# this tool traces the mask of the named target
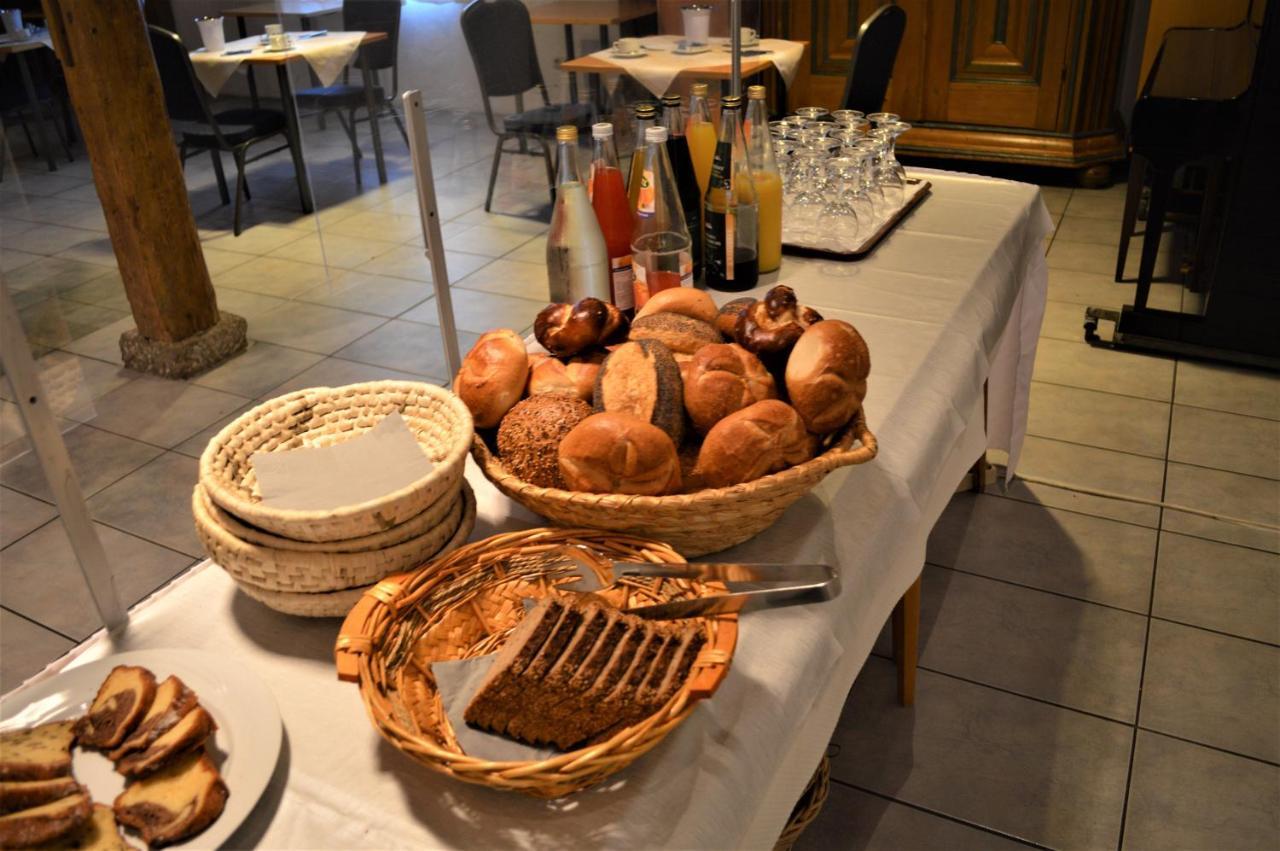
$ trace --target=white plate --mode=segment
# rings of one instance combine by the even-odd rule
[[[201,703],[218,725],[210,755],[219,768],[230,793],[223,814],[202,833],[172,848],[216,848],[223,844],[250,813],[274,772],[282,741],[282,723],[274,697],[261,680],[230,658],[196,650],[163,649],[128,652],[69,668],[51,678],[8,695],[0,706],[0,732],[82,715],[111,669],[117,665],[142,665],[154,673],[158,682],[173,673],[197,694]],[[75,748],[72,771],[79,782],[88,787],[95,802],[110,805],[125,785],[122,777],[115,773],[111,761],[97,751]]]
[[[672,51],[675,55],[694,55],[709,52],[711,48],[706,45],[696,47],[683,49],[677,48]]]
[[[644,49],[629,53],[616,52],[618,51],[611,52],[610,57],[616,59],[631,59],[643,57],[647,55],[646,51]]]

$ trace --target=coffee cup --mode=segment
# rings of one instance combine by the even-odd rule
[[[286,50],[290,48],[292,44],[290,34],[282,32],[280,33],[274,33],[269,36],[269,45],[272,50],[279,51]]]
[[[22,10],[16,8],[0,10],[0,19],[2,19],[4,32],[8,34],[15,34],[23,31]]]
[[[755,45],[759,40],[759,35],[755,29],[748,27],[742,27],[740,31],[740,43],[745,46]]]
[[[614,52],[622,54],[632,54],[641,51],[641,43],[639,38],[632,38],[620,38],[614,42],[613,46]]]
[[[225,35],[222,16],[208,16],[195,19],[205,50],[210,53],[222,53],[225,49]]]

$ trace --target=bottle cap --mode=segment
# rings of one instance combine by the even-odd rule
[[[565,125],[557,127],[556,132],[556,141],[576,141],[578,138],[578,130],[576,126]]]
[[[682,100],[680,95],[676,93],[667,94],[662,97],[661,101],[664,106],[671,106],[678,107],[682,105]]]
[[[656,106],[651,102],[641,102],[634,107],[636,118],[649,118],[656,117]]]
[[[647,143],[662,142],[666,142],[668,138],[668,131],[666,127],[659,126],[657,127],[651,127],[646,129],[645,140]]]
[[[703,82],[695,83],[691,86],[690,91],[691,95],[696,96],[706,97],[708,93],[708,84]]]
[[[738,95],[728,95],[720,98],[720,104],[722,109],[729,109],[731,110],[740,109],[742,104],[742,98]]]
[[[600,122],[592,125],[592,135],[593,139],[602,139],[611,138],[615,132],[612,124],[608,122]]]
[[[753,85],[748,88],[748,100],[766,100],[766,88],[762,85]]]

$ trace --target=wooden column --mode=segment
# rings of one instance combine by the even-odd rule
[[[150,343],[174,344],[211,330],[220,320],[216,300],[194,222],[181,167],[164,106],[161,84],[138,0],[42,0],[58,56],[61,61],[92,166],[95,182],[139,336]],[[157,369],[162,374],[180,374]]]

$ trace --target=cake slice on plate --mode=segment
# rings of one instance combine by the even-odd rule
[[[37,851],[135,851],[137,850],[122,837],[111,807],[99,804],[94,804],[89,818],[78,827],[57,839],[37,847]]]
[[[198,834],[221,814],[228,796],[228,791],[218,771],[202,748],[188,753],[152,774],[130,783],[114,802],[115,816],[120,823],[137,829],[150,848],[168,845]]]
[[[39,806],[0,816],[0,848],[28,848],[52,841],[72,831],[90,818],[91,810],[90,797],[85,789],[77,793]]]
[[[117,762],[116,770],[127,777],[138,777],[151,773],[186,752],[199,747],[216,728],[216,724],[205,709],[197,705],[167,732],[160,736],[146,749],[126,756]]]
[[[157,688],[151,705],[130,736],[107,755],[111,760],[117,761],[127,754],[148,748],[154,741],[178,724],[198,703],[198,697],[177,676],[168,676]]]
[[[0,814],[6,814],[46,804],[75,793],[80,789],[73,777],[67,776],[52,779],[21,781],[0,781]]]
[[[155,676],[147,669],[135,666],[116,666],[103,682],[86,715],[77,722],[75,730],[79,744],[84,746],[105,749],[117,747],[130,733],[150,708],[156,692]]]
[[[68,775],[71,770],[71,747],[75,738],[74,721],[57,721],[22,730],[0,734],[0,780],[42,780]]]

